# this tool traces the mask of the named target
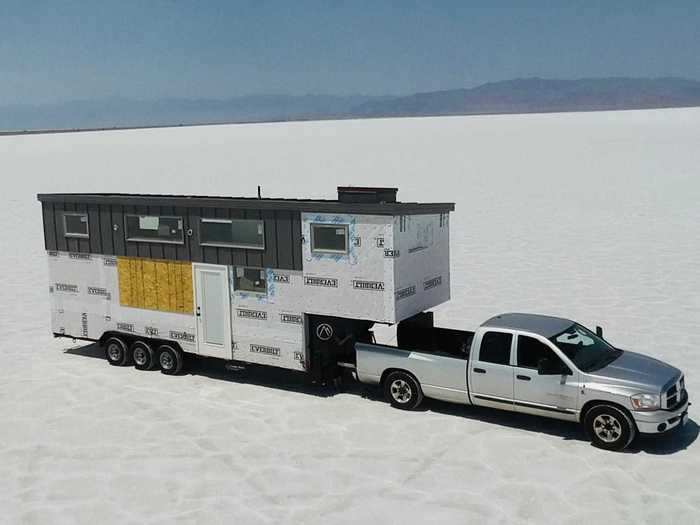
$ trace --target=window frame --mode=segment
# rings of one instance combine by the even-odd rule
[[[488,327],[481,335],[479,339],[478,357],[475,361],[497,366],[507,366],[512,367],[514,366],[517,349],[517,333],[514,331]],[[488,333],[498,333],[508,335],[511,337],[508,358],[508,363],[498,363],[491,361],[486,361],[482,359],[482,353],[484,338]]]
[[[515,367],[530,370],[538,370],[537,366],[532,367],[523,365],[520,364],[520,342],[521,338],[527,338],[536,341],[548,349],[548,351],[552,353],[553,356],[560,360],[564,364],[566,364],[561,358],[548,343],[533,335],[526,333],[518,333],[517,336],[516,344]]]
[[[268,285],[267,272],[265,268],[252,267],[248,266],[233,266],[233,286],[234,292],[245,294],[254,294],[262,296],[268,296]],[[237,271],[240,267],[244,272],[247,270],[251,270],[265,273],[265,291],[249,290],[242,289],[238,288],[237,280],[238,278]]]
[[[90,236],[89,220],[89,216],[87,212],[64,211],[62,214],[62,220],[64,237],[71,238],[88,239]],[[86,217],[85,221],[87,233],[76,233],[68,232],[66,218],[68,216]]]
[[[205,247],[211,247],[234,248],[256,250],[264,251],[266,249],[265,236],[265,221],[261,219],[236,219],[216,218],[200,217],[199,226],[199,245]],[[262,241],[261,245],[231,243],[219,242],[202,242],[202,225],[205,223],[210,223],[229,224],[233,233],[234,222],[255,222],[258,226],[262,226]]]
[[[143,242],[148,243],[171,244],[182,245],[184,244],[185,230],[184,218],[182,216],[160,215],[129,213],[124,213],[124,235],[126,242]],[[129,237],[128,218],[131,217],[135,217],[139,218],[144,217],[157,217],[160,219],[175,219],[181,221],[182,225],[180,239],[179,241],[168,240],[155,238]]]
[[[342,255],[347,255],[349,252],[349,224],[315,223],[310,223],[311,253]],[[345,250],[335,250],[331,249],[315,248],[315,227],[321,227],[338,229],[340,228],[344,229],[345,241]]]

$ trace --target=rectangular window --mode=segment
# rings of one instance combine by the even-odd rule
[[[127,241],[169,243],[183,244],[183,221],[181,217],[139,215],[126,215],[125,220]]]
[[[519,334],[517,344],[517,366],[527,368],[537,369],[539,361],[546,357],[551,359],[558,358],[547,345],[534,338],[525,336]]]
[[[65,237],[88,238],[89,234],[88,216],[87,213],[76,213],[64,212],[63,217],[64,233]]]
[[[200,244],[204,246],[212,246],[229,247],[253,249],[265,249],[264,234],[264,221],[258,220],[236,219],[216,219],[202,218],[200,221]]]
[[[509,333],[497,332],[487,332],[482,337],[479,357],[479,361],[503,365],[509,365],[510,359],[511,346],[513,335]]]
[[[320,252],[340,254],[348,253],[348,225],[318,224],[311,224],[311,248],[312,252]]]
[[[235,267],[234,289],[238,291],[242,291],[266,294],[267,290],[266,271],[262,269]]]

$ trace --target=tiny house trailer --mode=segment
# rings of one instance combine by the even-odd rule
[[[187,353],[239,362],[261,364],[314,373],[319,378],[328,379],[337,374],[337,362],[354,362],[354,342],[369,342],[373,323],[395,324],[450,299],[449,246],[449,212],[455,210],[452,203],[420,203],[396,202],[396,188],[338,187],[338,200],[244,198],[123,194],[39,194],[49,268],[52,331],[54,335],[101,342],[111,364],[135,364],[139,369],[159,366],[164,373],[179,373]]]

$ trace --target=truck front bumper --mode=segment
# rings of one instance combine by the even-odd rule
[[[666,432],[686,423],[688,418],[688,408],[691,404],[687,400],[682,406],[672,411],[660,410],[649,412],[633,411],[632,415],[640,433],[651,434],[657,434]]]

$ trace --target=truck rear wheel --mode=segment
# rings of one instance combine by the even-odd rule
[[[154,351],[148,343],[143,341],[138,340],[131,344],[130,349],[135,367],[140,370],[151,370],[155,364]]]
[[[597,447],[607,450],[619,451],[623,450],[632,442],[636,435],[636,428],[629,415],[621,409],[611,405],[600,405],[592,408],[586,413],[584,421],[584,427],[590,438],[593,444]]]
[[[129,354],[126,343],[120,337],[110,337],[104,344],[106,360],[112,365],[117,366],[123,366],[127,364],[129,360]]]
[[[389,374],[384,383],[384,387],[385,397],[393,407],[405,410],[411,410],[417,408],[423,400],[423,393],[417,380],[411,375],[405,372],[397,371]]]
[[[168,375],[177,375],[182,370],[184,362],[184,356],[181,350],[172,346],[167,344],[164,344],[158,347],[158,362],[162,373]]]

